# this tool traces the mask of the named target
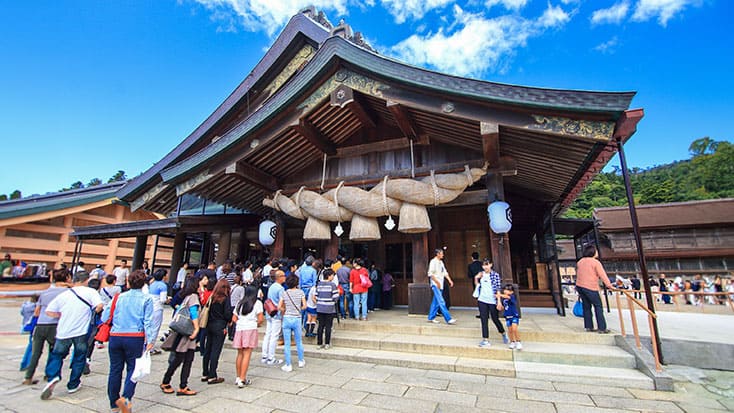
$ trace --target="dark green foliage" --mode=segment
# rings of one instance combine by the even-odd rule
[[[734,197],[734,145],[727,141],[715,141],[707,137],[693,141],[688,150],[694,155],[690,160],[679,161],[647,169],[631,168],[630,179],[636,204],[651,204]],[[594,208],[627,205],[623,179],[619,168],[615,167],[613,172],[601,173],[592,181],[566,212],[565,216],[577,218],[590,218]]]
[[[22,197],[22,194],[20,190],[16,190],[12,192],[9,197],[10,200],[19,199]]]
[[[102,184],[102,181],[98,178],[93,178],[87,185],[87,187],[97,186]]]
[[[125,171],[119,170],[117,170],[119,171],[108,180],[108,183],[110,183],[127,180],[127,177]]]

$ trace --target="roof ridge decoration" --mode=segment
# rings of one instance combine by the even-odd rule
[[[323,11],[318,10],[314,5],[310,5],[300,10],[300,13],[308,17],[315,22],[323,26],[326,30],[331,31],[334,27],[331,23],[326,16]]]

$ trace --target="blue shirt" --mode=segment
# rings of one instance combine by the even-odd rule
[[[501,276],[496,272],[491,270],[489,274],[482,271],[478,274],[483,274],[479,281],[480,285],[480,292],[478,300],[487,304],[497,304],[496,294],[501,288]]]
[[[302,290],[305,290],[315,285],[316,280],[317,278],[317,274],[316,269],[311,266],[304,266],[300,268],[299,277],[299,285]]]
[[[154,301],[154,309],[157,311],[162,311],[165,300],[161,300],[161,293],[165,298],[168,292],[168,288],[167,284],[163,281],[154,281],[149,287],[149,293]]]
[[[118,333],[144,333],[147,343],[154,343],[156,339],[155,335],[156,333],[152,325],[153,305],[153,301],[150,295],[143,293],[141,289],[133,289],[119,295],[116,301],[115,310],[113,317],[112,327],[110,331],[111,335]],[[105,322],[109,319],[111,307],[113,300],[105,306],[102,316],[102,321]]]
[[[512,294],[509,298],[502,298],[502,302],[505,309],[504,312],[504,317],[507,318],[519,317],[519,313],[517,307],[516,295]]]
[[[281,299],[284,289],[282,285],[276,282],[269,287],[268,291],[267,298],[277,305],[278,305]],[[266,318],[269,319],[281,320],[282,316],[279,311],[273,318],[269,314],[265,313]]]

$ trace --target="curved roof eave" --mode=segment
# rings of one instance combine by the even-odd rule
[[[270,67],[297,37],[301,34],[319,44],[326,40],[329,35],[329,31],[318,23],[302,13],[294,15],[270,48],[251,72],[225,100],[187,137],[164,157],[143,173],[134,178],[118,191],[117,196],[122,201],[132,201],[135,196],[154,183],[159,173],[174,162],[192,146],[198,142],[205,134],[233,108],[268,71]]]
[[[185,174],[196,172],[206,163],[257,129],[305,92],[319,76],[327,70],[332,61],[340,60],[356,66],[377,76],[417,87],[488,102],[553,110],[595,114],[604,113],[617,116],[629,107],[635,92],[606,92],[548,89],[502,84],[447,75],[408,65],[366,50],[338,36],[332,36],[323,43],[312,60],[257,111],[215,142],[188,158],[161,171],[163,182],[176,181]]]

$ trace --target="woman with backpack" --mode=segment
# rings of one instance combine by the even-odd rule
[[[353,295],[355,317],[359,320],[367,321],[368,306],[367,305],[368,291],[372,284],[367,269],[363,267],[363,260],[358,258],[354,260],[353,268],[350,272],[350,290]]]

